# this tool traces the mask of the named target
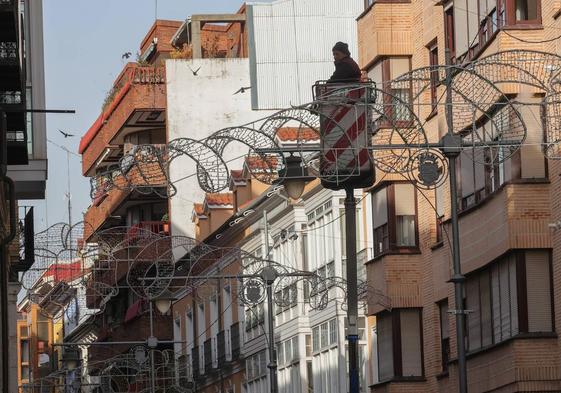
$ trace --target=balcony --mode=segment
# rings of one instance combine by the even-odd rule
[[[552,235],[548,226],[551,221],[550,212],[551,208],[549,184],[539,183],[511,183],[504,186],[477,205],[460,214],[460,245],[462,272],[467,274],[480,268],[512,249],[546,249],[552,247]],[[448,296],[449,286],[448,282],[451,276],[450,258],[451,252],[446,240],[443,246],[432,250],[423,249],[423,254],[405,255],[386,255],[369,262],[367,266],[368,283],[390,299],[392,307],[422,307],[420,286],[426,272],[422,272],[422,266],[428,266],[426,259],[430,259],[432,268],[431,274],[434,285],[434,299],[441,299]],[[369,299],[369,313],[376,313],[384,310],[384,305]],[[451,225],[449,220],[443,223],[447,233],[451,234]]]
[[[100,175],[92,180],[93,186],[92,196],[93,200],[84,217],[84,221],[88,223],[85,229],[84,239],[88,239],[94,232],[106,225],[110,216],[118,216],[125,213],[129,204],[136,203],[143,201],[147,203],[163,201],[166,194],[168,185],[167,176],[159,162],[148,161],[138,162],[123,175],[121,171],[115,171],[115,174],[107,173]]]
[[[361,62],[361,67],[365,67],[377,57],[382,56],[411,55],[413,52],[413,39],[412,34],[413,16],[415,12],[410,1],[396,2],[389,2],[375,1],[358,19],[358,36],[359,58]],[[429,42],[433,37],[424,41]]]
[[[170,242],[168,226],[167,222],[153,221],[139,223],[131,227],[122,235],[114,235],[115,244],[120,244],[120,249],[114,249],[111,256],[102,256],[97,260],[87,283],[86,296],[88,308],[99,308],[101,300],[107,296],[112,296],[113,290],[119,282],[125,279],[134,262],[137,270],[145,268],[146,272],[152,264],[154,259],[160,257],[164,250],[169,250]],[[122,236],[119,241],[118,236]]]
[[[165,128],[165,71],[165,67],[142,67],[134,63],[129,63],[117,79],[108,95],[104,110],[81,140],[79,151],[83,156],[83,174],[91,176],[95,167],[109,157],[115,157],[110,153],[122,144],[122,136],[127,133],[134,132],[144,129],[152,129]]]
[[[468,383],[468,391],[473,392],[484,392],[505,390],[510,391],[561,391],[561,376],[558,356],[556,354],[558,350],[557,338],[553,337],[545,338],[536,337],[531,339],[525,338],[514,338],[504,343],[491,347],[479,352],[467,355]],[[457,387],[457,381],[453,378],[443,378],[437,380],[439,391],[454,391]],[[456,374],[457,362],[453,362],[448,364],[451,370],[450,375]]]
[[[132,318],[129,306],[128,313],[129,320],[126,320],[127,314],[121,316],[121,322],[115,326],[102,326],[102,332],[99,336],[98,341],[108,342],[131,341],[145,341],[150,334],[150,317],[149,313],[141,311]],[[129,350],[131,346],[127,345],[111,344],[113,345],[92,345],[88,351],[90,361],[94,362],[104,360]],[[160,340],[173,340],[173,321],[171,315],[162,315],[155,313],[153,319],[155,336]]]

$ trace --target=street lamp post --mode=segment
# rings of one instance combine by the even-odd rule
[[[347,261],[346,266],[347,292],[347,312],[348,328],[347,333],[349,360],[349,389],[350,393],[359,393],[359,387],[358,350],[358,330],[357,326],[358,312],[357,266],[356,227],[356,201],[353,188],[346,188],[346,197],[344,202],[345,210],[346,246],[346,257]]]
[[[345,188],[346,196],[344,203],[345,210],[346,248],[346,257],[347,261],[346,266],[347,298],[347,333],[346,338],[348,342],[349,370],[349,393],[358,393],[360,388],[359,378],[358,357],[358,329],[357,325],[358,315],[358,295],[357,270],[356,206],[357,201],[354,195],[354,188],[349,186]],[[286,163],[286,167],[279,172],[279,176],[289,196],[294,199],[299,199],[303,193],[305,182],[312,180],[313,177],[308,176],[307,169],[302,166],[302,160],[300,157],[290,156],[285,159]]]

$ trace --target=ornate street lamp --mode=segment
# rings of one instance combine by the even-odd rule
[[[289,197],[294,200],[298,200],[302,196],[306,183],[315,179],[315,177],[309,175],[307,167],[303,165],[302,157],[292,155],[284,159],[287,166],[279,171],[279,183],[283,185]]]

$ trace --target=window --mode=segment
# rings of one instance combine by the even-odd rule
[[[450,62],[454,63],[455,53],[456,51],[455,32],[454,10],[452,5],[445,9],[444,13],[445,21],[445,27],[446,47],[450,52]]]
[[[421,377],[424,373],[423,369],[422,348],[421,325],[421,309],[394,309],[390,312],[385,311],[377,315],[378,372],[380,381],[386,381],[398,377]]]
[[[329,344],[337,344],[337,320],[335,319],[329,321]]]
[[[514,252],[498,260],[482,271],[468,277],[466,284],[466,307],[473,312],[468,314],[468,348],[470,352],[504,341],[521,333],[551,332],[553,328],[551,296],[551,272],[549,252],[543,251],[526,250]]]
[[[374,65],[368,72],[368,77],[375,82],[377,87],[385,92],[384,97],[384,116],[378,120],[378,127],[405,126],[409,126],[411,119],[411,111],[410,107],[411,97],[411,82],[390,82],[401,75],[411,71],[411,61],[409,57],[389,57],[378,61]]]
[[[497,165],[486,165],[484,164],[487,159],[483,150],[465,150],[461,152],[459,159],[460,173],[458,186],[460,191],[461,200],[458,206],[463,210],[467,209],[477,204],[490,194],[496,191],[505,183],[520,176],[519,165],[519,151],[512,157]]]
[[[448,363],[450,359],[450,338],[449,334],[448,313],[448,300],[446,299],[439,303],[438,303],[440,319],[440,326],[441,348],[441,360],[442,372],[448,372]]]
[[[306,258],[309,263],[308,269],[319,273],[321,268],[334,261],[335,255],[334,241],[336,237],[335,233],[336,222],[333,217],[332,201],[327,201],[319,206],[314,208],[311,212],[307,214],[308,218],[306,242],[307,249],[306,252]]]
[[[540,13],[541,13],[540,0],[515,0],[515,20],[517,24],[522,23],[540,23],[541,18]],[[512,0],[510,1],[512,4]]]
[[[439,71],[438,67],[439,62],[438,57],[438,47],[435,41],[434,45],[429,46],[429,64],[431,68],[430,75],[430,83],[431,105],[431,113],[436,113],[437,109],[438,102],[437,89],[439,81]]]
[[[444,186],[440,185],[442,186],[435,188],[435,199],[436,221],[436,243],[443,242],[443,226],[442,221],[443,223],[445,209],[444,208],[444,202],[445,204],[444,195]]]
[[[306,355],[308,357],[312,355],[312,336],[308,334],[306,334],[305,337]]]
[[[317,326],[312,329],[312,338],[313,352],[317,352],[328,348],[333,345],[337,345],[337,319],[333,319]]]
[[[395,252],[402,248],[413,248],[418,246],[417,238],[416,195],[414,186],[407,183],[394,183],[373,193],[372,201],[373,205],[374,243],[374,254],[377,256],[387,252]]]

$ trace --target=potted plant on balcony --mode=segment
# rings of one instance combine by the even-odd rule
[[[163,230],[164,232],[169,234],[169,218],[168,213],[166,213],[162,216],[161,220],[163,224]]]

